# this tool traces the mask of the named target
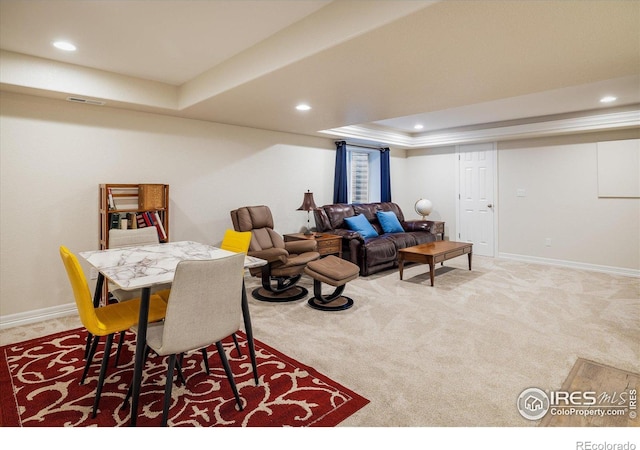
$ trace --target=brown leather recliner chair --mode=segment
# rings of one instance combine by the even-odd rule
[[[281,236],[274,231],[273,218],[270,209],[265,205],[242,207],[230,212],[235,231],[252,231],[252,236],[248,255],[266,260],[269,263],[259,268],[250,269],[250,273],[254,276],[260,276],[262,280],[262,287],[255,289],[252,293],[253,297],[259,300],[275,302],[281,302],[297,300],[306,296],[308,292],[304,287],[295,285],[300,279],[308,262],[319,259],[320,255],[317,251],[317,243],[313,240],[285,242]]]

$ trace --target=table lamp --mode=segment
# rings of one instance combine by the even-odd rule
[[[317,209],[317,207],[314,201],[313,193],[308,190],[304,195],[303,202],[301,206],[297,210],[307,211],[307,229],[304,234],[307,236],[314,235],[310,228],[310,211]]]

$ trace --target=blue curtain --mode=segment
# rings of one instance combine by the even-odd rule
[[[381,191],[381,202],[391,202],[391,194],[390,171],[390,149],[388,148],[381,149],[380,165],[381,183],[380,181]]]
[[[347,146],[345,141],[336,142],[335,176],[334,179],[334,188],[333,203],[347,203],[348,199],[347,183],[347,152],[346,148]]]

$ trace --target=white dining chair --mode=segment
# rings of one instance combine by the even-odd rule
[[[162,425],[166,427],[173,383],[173,377],[178,355],[195,350],[200,350],[215,343],[224,369],[239,409],[242,410],[242,404],[221,340],[232,335],[240,329],[242,321],[242,308],[241,310],[244,254],[240,253],[218,259],[194,261],[185,260],[178,264],[170,293],[164,322],[149,325],[147,332],[147,346],[160,356],[168,356]]]

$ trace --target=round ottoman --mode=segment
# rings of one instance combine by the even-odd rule
[[[359,268],[357,265],[333,255],[329,255],[321,259],[310,262],[306,265],[304,272],[314,279],[314,297],[308,300],[308,305],[318,310],[333,311],[344,310],[350,308],[354,303],[352,299],[341,295],[345,288],[347,282],[358,278],[359,274]],[[330,295],[322,295],[322,282],[337,288]]]

